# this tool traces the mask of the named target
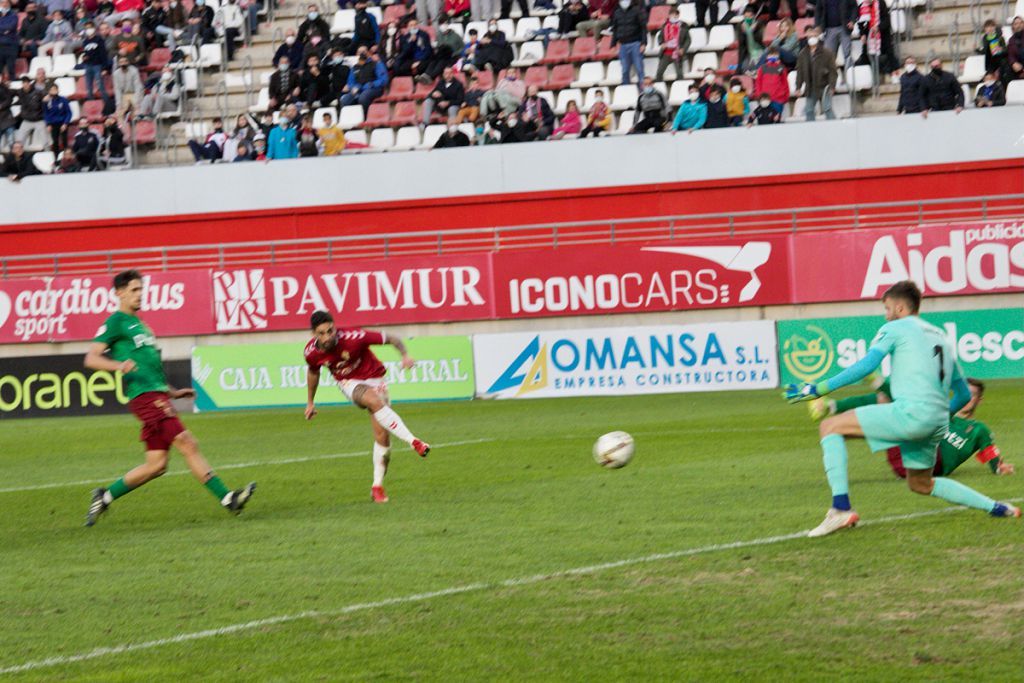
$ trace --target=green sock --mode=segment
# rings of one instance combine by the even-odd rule
[[[859,395],[836,400],[836,415],[859,407],[877,404],[877,394],[873,393],[869,394]]]
[[[111,500],[116,499],[132,491],[134,487],[128,486],[122,477],[110,485],[107,489],[107,491],[110,495]]]
[[[995,507],[996,502],[992,499],[955,480],[942,477],[934,478],[934,487],[931,495],[952,503],[989,512]]]
[[[217,475],[212,475],[203,485],[219,500],[221,500],[231,492],[220,479]]]

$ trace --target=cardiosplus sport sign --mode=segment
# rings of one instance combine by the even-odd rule
[[[890,285],[900,280],[911,279],[918,283],[926,296],[1016,292],[1024,291],[1024,222],[1016,221],[963,226],[936,226],[920,229],[863,230],[799,235],[793,239],[793,264],[796,269],[794,303],[879,298]]]
[[[92,277],[63,277],[0,281],[0,343],[62,341],[91,339],[107,316],[117,309],[118,303],[112,285],[112,277],[104,275]],[[142,305],[142,315],[159,336],[212,333],[212,309],[208,271],[184,271],[171,273],[157,273],[146,276]]]

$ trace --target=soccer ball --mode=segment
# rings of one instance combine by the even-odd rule
[[[596,462],[605,468],[614,469],[623,467],[630,462],[634,454],[634,441],[631,435],[622,431],[615,431],[603,435],[596,440],[593,449],[593,455]]]

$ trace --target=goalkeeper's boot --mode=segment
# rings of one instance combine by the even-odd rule
[[[109,508],[109,504],[105,500],[107,489],[101,487],[93,490],[91,496],[91,500],[86,519],[85,526],[90,527],[94,525],[101,514]]]
[[[821,537],[846,528],[851,528],[855,526],[859,520],[859,516],[854,510],[839,510],[835,508],[830,508],[821,524],[808,532],[808,537]]]
[[[414,439],[411,444],[416,453],[422,457],[426,458],[430,450],[430,445],[418,439]]]
[[[1003,502],[997,502],[994,508],[990,511],[990,515],[994,517],[1001,517],[1020,518],[1022,513],[1020,509],[1011,504]]]
[[[389,499],[385,491],[383,486],[371,486],[371,498],[373,502],[381,504],[389,502]]]
[[[818,398],[808,403],[808,413],[813,422],[819,422],[825,418],[833,414],[833,409],[830,400],[823,398]]]
[[[231,492],[222,500],[222,506],[227,510],[236,514],[239,514],[252,496],[256,487],[256,483],[252,482],[242,488]]]

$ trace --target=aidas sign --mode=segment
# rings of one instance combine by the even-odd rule
[[[88,370],[83,367],[83,355],[0,358],[0,418],[98,414],[123,412],[127,403],[121,373]],[[189,386],[188,364],[185,360],[165,363],[169,381],[176,386]]]

